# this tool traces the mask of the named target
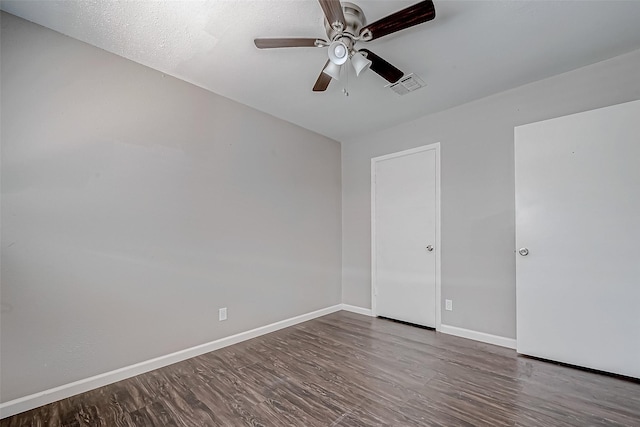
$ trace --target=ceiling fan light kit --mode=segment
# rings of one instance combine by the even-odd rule
[[[328,55],[331,62],[337,65],[341,65],[345,63],[348,59],[349,48],[346,43],[341,40],[335,40],[330,44],[328,51]]]
[[[358,52],[353,52],[351,59],[351,63],[356,73],[356,76],[359,76],[363,72],[370,68],[372,61],[368,60],[362,53]]]
[[[327,74],[328,75],[332,78],[336,80],[339,80],[340,73],[341,69],[341,65],[337,65],[337,64],[331,61],[330,60],[324,69],[323,68],[323,73]]]
[[[313,90],[317,92],[325,91],[332,79],[338,80],[342,65],[350,59],[357,76],[369,68],[390,83],[395,83],[404,76],[403,72],[369,50],[355,48],[356,43],[372,41],[376,39],[431,20],[435,18],[435,10],[432,0],[422,1],[369,24],[367,24],[363,11],[356,4],[335,0],[318,0],[325,17],[325,29],[328,40],[307,38],[258,38],[253,41],[258,49],[293,47],[314,47],[323,48],[328,46],[328,60],[314,85]]]

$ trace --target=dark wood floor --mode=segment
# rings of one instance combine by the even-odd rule
[[[385,320],[344,312],[339,312],[207,354],[2,420],[1,426],[277,426],[430,426],[439,425],[596,426],[607,425],[640,426],[640,383],[518,356],[514,351]]]

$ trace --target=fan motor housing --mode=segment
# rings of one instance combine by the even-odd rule
[[[340,37],[347,37],[353,40],[354,38],[358,37],[360,31],[366,24],[366,19],[361,8],[352,3],[346,2],[342,2],[343,13],[346,21],[345,28],[341,31],[336,31],[325,18],[325,26],[328,38],[332,41]]]

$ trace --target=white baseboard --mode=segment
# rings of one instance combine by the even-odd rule
[[[485,333],[467,329],[442,324],[438,331],[443,333],[465,338],[487,343],[512,349],[516,349],[516,340],[511,338],[504,337]]]
[[[342,303],[333,306],[294,317],[200,345],[101,374],[13,400],[0,404],[0,418],[4,418],[91,390],[175,363],[209,352],[263,335],[319,317],[339,311],[343,309]]]
[[[347,304],[342,304],[342,310],[364,315],[369,316],[373,316],[372,310],[370,309],[360,307]]]

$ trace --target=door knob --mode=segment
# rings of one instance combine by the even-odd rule
[[[521,256],[526,256],[530,253],[529,252],[528,248],[524,247],[522,248],[520,248],[519,251],[518,251]]]
[[[427,251],[431,252],[434,249],[432,245],[427,245],[429,246],[426,246]]]

